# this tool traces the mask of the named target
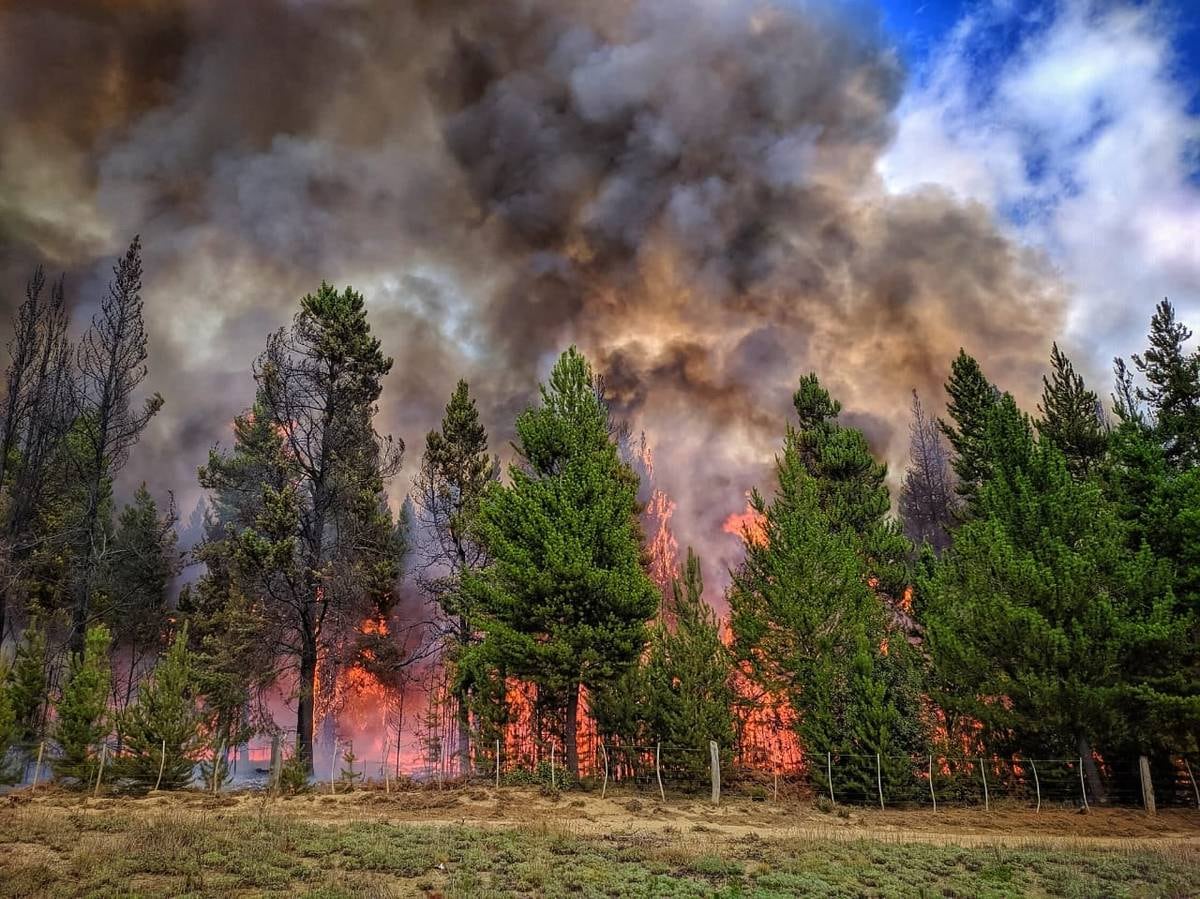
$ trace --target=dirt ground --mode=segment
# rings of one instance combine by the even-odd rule
[[[939,845],[1144,850],[1200,855],[1200,811],[1168,810],[1152,816],[1138,810],[1095,808],[1085,813],[1064,809],[1034,810],[994,804],[991,810],[960,808],[878,810],[852,806],[818,807],[804,800],[754,801],[743,798],[724,798],[717,808],[702,799],[669,797],[662,803],[655,794],[617,792],[602,798],[596,793],[572,792],[548,795],[532,787],[425,789],[390,793],[369,789],[334,796],[317,792],[273,799],[256,792],[214,797],[197,791],[94,798],[52,789],[14,792],[0,800],[0,808],[60,809],[81,813],[121,810],[161,812],[174,808],[215,812],[217,816],[281,815],[309,822],[341,823],[360,821],[422,825],[452,824],[492,828],[543,826],[587,836],[607,834],[696,834],[717,842],[754,836],[764,839],[868,840]]]

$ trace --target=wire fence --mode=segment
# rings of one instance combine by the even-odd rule
[[[137,753],[111,739],[83,758],[71,761],[52,741],[24,742],[10,748],[0,767],[0,782],[36,789],[55,782],[95,794],[183,788],[208,791],[309,789],[334,795],[365,789],[389,791],[484,785],[495,787],[534,785],[555,789],[582,787],[604,795],[625,793],[655,798],[733,795],[774,802],[819,802],[887,808],[1020,807],[1034,810],[1099,806],[1200,809],[1200,757],[1182,756],[1135,759],[1065,758],[868,755],[807,753],[801,766],[784,771],[736,765],[732,753],[711,743],[708,748],[618,741],[595,742],[575,774],[568,770],[561,745],[550,740],[515,752],[498,739],[489,746],[477,741],[467,766],[455,753],[443,753],[420,741],[370,746],[360,757],[349,740],[318,747],[311,772],[296,767],[294,735],[283,733],[241,747],[205,749],[187,757],[177,757],[166,744]]]

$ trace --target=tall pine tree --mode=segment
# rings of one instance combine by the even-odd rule
[[[439,611],[439,633],[445,658],[453,672],[452,690],[457,708],[457,754],[460,774],[469,774],[470,746],[471,671],[460,664],[464,651],[477,640],[472,608],[463,586],[464,578],[486,567],[489,559],[485,548],[474,536],[473,530],[482,494],[498,475],[498,462],[488,454],[487,434],[465,381],[460,380],[445,410],[440,430],[429,431],[420,469],[414,483],[415,504],[424,535],[418,580]]]
[[[643,539],[638,522],[637,477],[619,457],[607,410],[588,361],[573,347],[561,356],[540,392],[540,403],[522,412],[516,423],[518,462],[509,467],[510,485],[491,484],[480,502],[477,530],[492,562],[486,570],[467,579],[471,600],[478,607],[485,638],[480,651],[513,675],[531,679],[548,693],[563,696],[565,757],[570,772],[578,774],[576,731],[581,686],[598,689],[620,677],[639,658],[647,639],[646,623],[658,605],[657,591],[642,567]]]
[[[989,476],[989,462],[986,441],[986,430],[990,413],[1000,399],[999,391],[985,376],[978,362],[962,349],[952,364],[950,377],[945,386],[948,397],[947,410],[949,421],[941,420],[940,426],[954,451],[953,467],[957,478],[956,490],[967,502],[967,511],[971,510],[980,486]]]
[[[1043,392],[1039,410],[1041,417],[1036,423],[1040,438],[1052,441],[1062,453],[1073,476],[1082,480],[1094,473],[1101,462],[1107,446],[1108,434],[1100,401],[1096,393],[1086,388],[1083,378],[1075,370],[1070,360],[1054,343],[1051,355],[1052,370],[1049,376],[1043,378]]]

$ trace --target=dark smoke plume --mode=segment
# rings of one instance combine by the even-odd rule
[[[369,296],[373,323],[397,363],[384,394],[384,423],[418,448],[460,375],[471,380],[498,448],[555,354],[572,341],[594,357],[622,414],[654,444],[659,484],[678,501],[678,536],[707,552],[711,584],[738,549],[719,524],[766,475],[790,412],[790,393],[802,372],[817,370],[882,455],[903,459],[910,389],[933,399],[960,344],[980,356],[992,378],[1025,396],[1034,389],[1061,312],[1060,286],[1038,258],[1008,240],[983,208],[964,206],[935,190],[900,198],[886,194],[875,168],[890,139],[904,73],[863,10],[801,0],[530,0],[397,3],[386,0],[40,0],[11,0],[0,4],[0,272],[9,304],[38,260],[67,270],[75,302],[88,307],[111,257],[135,231],[144,234],[153,385],[168,401],[131,467],[157,490],[175,488],[187,506],[196,466],[251,396],[249,364],[267,336],[322,279],[353,284]]]

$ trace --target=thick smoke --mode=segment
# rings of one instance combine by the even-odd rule
[[[894,464],[903,459],[909,392],[914,385],[934,401],[959,345],[979,355],[993,378],[1028,398],[1060,320],[1058,282],[1036,257],[1007,240],[983,208],[964,206],[935,191],[899,198],[886,194],[875,172],[890,139],[904,73],[863,11],[820,2],[731,0],[519,0],[399,4],[384,0],[256,0],[228,5],[189,0],[0,2],[0,271],[7,299],[18,296],[26,270],[40,260],[69,269],[82,320],[111,257],[135,231],[145,239],[153,385],[168,402],[130,467],[156,489],[176,488],[186,511],[197,463],[252,395],[248,365],[266,337],[322,279],[352,283],[368,295],[374,324],[397,363],[384,395],[383,423],[410,444],[410,471],[458,376],[472,380],[498,448],[555,354],[575,341],[598,362],[621,413],[651,437],[659,482],[678,502],[678,535],[707,553],[711,582],[738,549],[719,524],[768,473],[800,374],[815,369],[844,402],[848,416]]]

